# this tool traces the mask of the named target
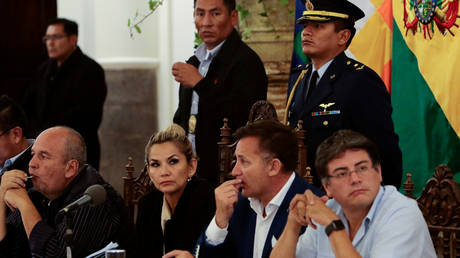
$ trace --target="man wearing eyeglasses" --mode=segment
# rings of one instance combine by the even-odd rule
[[[11,98],[3,94],[0,98],[0,183],[1,181],[1,177],[7,170],[18,169],[28,173],[28,164],[31,158],[31,153],[30,148],[34,141],[33,139],[27,139],[25,135],[27,131],[27,120],[24,112],[18,104],[14,102]],[[29,189],[32,185],[30,181],[26,183]]]
[[[107,92],[104,71],[100,65],[83,53],[77,45],[78,37],[78,26],[75,22],[62,18],[51,21],[48,26],[43,40],[50,58],[40,66],[26,95],[24,105],[25,110],[30,120],[34,137],[47,128],[58,125],[64,125],[75,129],[84,137],[88,148],[88,163],[97,169],[99,166],[100,146],[97,132],[102,118],[103,106]]]
[[[376,145],[361,134],[348,130],[339,130],[322,142],[318,148],[315,164],[324,188],[331,199],[326,204],[308,190],[303,194],[296,195],[290,203],[290,210],[286,227],[270,257],[348,257],[436,257],[434,249],[425,220],[415,200],[405,197],[393,186],[381,186],[382,178],[379,154]],[[301,226],[309,225],[305,233],[299,237]]]

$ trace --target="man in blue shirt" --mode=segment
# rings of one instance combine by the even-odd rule
[[[324,188],[331,199],[326,204],[307,190],[304,194],[299,194],[294,197],[290,205],[290,212],[286,226],[270,257],[380,257],[436,257],[432,241],[424,218],[415,200],[407,198],[398,192],[394,186],[381,186],[382,179],[379,153],[376,146],[364,136],[350,130],[339,130],[319,145],[318,149],[315,164]],[[310,225],[305,232],[299,237],[301,226]]]

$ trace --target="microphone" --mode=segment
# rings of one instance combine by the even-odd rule
[[[62,215],[67,213],[73,210],[86,205],[89,204],[92,206],[96,206],[102,203],[106,200],[106,191],[103,186],[99,185],[100,184],[96,184],[87,188],[87,189],[84,193],[84,195],[75,201],[63,208],[58,212],[58,215]]]

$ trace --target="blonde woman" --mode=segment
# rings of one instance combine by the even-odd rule
[[[181,126],[174,124],[165,130],[157,133],[151,137],[145,148],[145,158],[147,163],[149,175],[157,190],[143,197],[139,202],[139,210],[136,224],[139,248],[139,257],[160,257],[171,250],[178,249],[192,251],[199,236],[213,217],[215,210],[215,205],[213,189],[206,181],[195,177],[198,160],[193,151],[192,146]]]

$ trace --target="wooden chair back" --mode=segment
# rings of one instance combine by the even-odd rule
[[[428,180],[420,196],[416,199],[425,219],[427,223],[434,246],[439,258],[460,258],[460,191],[459,186],[453,178],[453,174],[450,168],[446,165],[441,165],[436,168],[433,177]],[[408,197],[413,197],[412,193],[414,184],[411,180],[411,175],[408,173],[408,179],[404,184],[404,188]]]
[[[124,184],[124,195],[123,195],[126,207],[128,208],[128,215],[130,220],[135,223],[135,219],[137,216],[137,205],[140,198],[145,195],[155,190],[155,188],[149,177],[146,164],[139,174],[139,176],[135,177],[134,174],[135,169],[133,163],[133,159],[130,157],[128,157],[128,163],[125,167],[125,175],[126,176],[122,177]]]
[[[253,104],[249,113],[248,122],[249,123],[250,123],[261,120],[274,120],[278,121],[278,117],[277,115],[275,106],[271,103],[265,100],[259,100]]]
[[[224,123],[223,127],[219,130],[221,131],[220,137],[221,135],[221,141],[217,143],[218,145],[218,153],[219,175],[219,184],[223,182],[232,178],[231,172],[235,164],[234,152],[236,144],[232,136],[231,132],[231,128],[228,127],[228,119],[225,117],[223,121]]]
[[[305,144],[305,140],[307,136],[307,132],[303,128],[303,121],[299,120],[297,125],[295,129],[296,139],[297,137],[298,151],[298,161],[296,170],[302,178],[304,178],[309,184],[313,184],[313,177],[311,174],[311,169],[307,164],[307,147]]]
[[[221,130],[221,139],[218,143],[218,153],[219,175],[219,183],[221,183],[232,178],[231,172],[236,162],[234,155],[236,144],[231,134],[231,128],[228,127],[228,119],[226,118],[223,120],[224,124]],[[308,183],[313,184],[313,177],[311,174],[311,168],[307,166],[307,147],[304,143],[306,136],[306,131],[302,127],[304,121],[300,120],[295,130],[298,146],[298,162],[296,171],[298,172],[301,177],[305,179]]]

